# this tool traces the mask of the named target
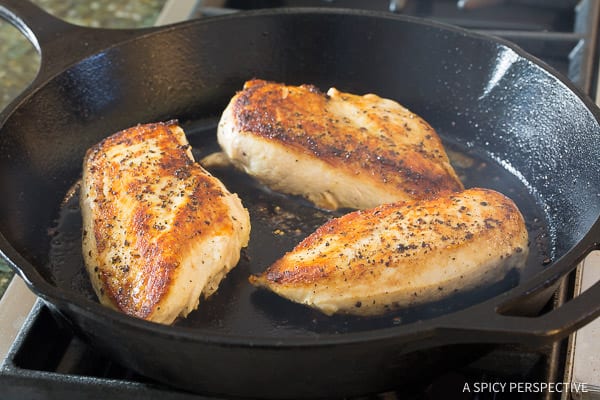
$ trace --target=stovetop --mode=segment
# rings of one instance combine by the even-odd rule
[[[595,97],[597,78],[597,27],[600,22],[600,2],[596,0],[573,1],[569,0],[411,0],[376,0],[372,1],[344,0],[292,0],[272,1],[250,0],[168,0],[158,23],[163,24],[185,18],[204,18],[243,9],[278,6],[314,6],[366,8],[430,18],[458,25],[511,40],[565,75],[591,96]],[[144,377],[110,360],[80,340],[38,300],[24,322],[17,316],[12,326],[0,327],[0,335],[12,335],[19,330],[0,368],[1,399],[83,398],[88,399],[202,399],[211,397],[178,391]],[[432,382],[409,393],[381,393],[366,398],[391,399],[429,399],[450,398],[447,393],[460,393],[463,399],[538,399],[553,400],[575,398],[600,398],[592,384],[600,382],[600,371],[586,374],[586,362],[581,353],[584,346],[574,347],[577,342],[594,342],[600,322],[596,321],[593,327],[554,345],[538,348],[528,348],[520,346],[501,346],[474,362],[450,371]],[[551,309],[569,300],[583,286],[582,277],[591,274],[580,268],[565,279],[546,309]],[[597,271],[600,264],[600,257],[593,253],[593,269]],[[20,302],[14,298],[0,302],[0,319],[3,315],[2,304]],[[550,391],[544,383],[562,384]],[[598,346],[591,346],[592,350],[600,353]]]

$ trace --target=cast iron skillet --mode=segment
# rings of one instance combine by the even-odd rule
[[[317,9],[269,10],[187,22],[158,29],[115,31],[82,28],[63,23],[23,0],[1,0],[0,14],[24,32],[41,52],[41,70],[32,85],[0,115],[0,248],[5,259],[39,296],[84,339],[119,362],[159,381],[194,391],[230,396],[275,397],[347,396],[381,391],[436,372],[446,361],[477,353],[481,344],[516,343],[542,345],[564,337],[600,315],[600,283],[553,312],[537,316],[561,280],[587,254],[600,246],[600,131],[598,109],[569,83],[521,50],[505,42],[434,22],[371,12]],[[255,77],[294,84],[307,83],[359,93],[373,92],[399,101],[428,120],[442,136],[466,185],[492,187],[512,197],[525,214],[531,237],[531,258],[522,276],[512,275],[493,287],[454,296],[451,300],[378,318],[327,317],[254,289],[245,281],[249,273],[260,271],[330,216],[297,199],[271,193],[247,177],[228,170],[213,171],[238,193],[252,214],[252,241],[239,266],[224,280],[216,297],[202,303],[199,310],[174,326],[162,326],[131,318],[100,306],[90,290],[81,264],[77,200],[66,194],[79,177],[84,151],[107,135],[138,123],[178,118],[188,135],[198,157],[216,150],[215,125],[224,106],[244,81]]]

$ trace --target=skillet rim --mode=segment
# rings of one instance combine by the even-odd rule
[[[101,318],[126,329],[140,330],[144,332],[186,341],[208,343],[238,347],[262,347],[267,348],[314,347],[349,344],[401,338],[418,334],[420,339],[447,328],[452,329],[456,327],[454,320],[464,320],[463,315],[476,311],[496,314],[500,305],[552,286],[590,252],[600,246],[599,239],[593,240],[594,233],[600,230],[600,214],[579,241],[551,264],[527,280],[508,290],[487,300],[472,305],[463,309],[435,317],[387,328],[345,333],[319,333],[314,336],[287,337],[283,339],[232,334],[217,333],[206,329],[157,324],[130,316],[108,308],[99,303],[76,296],[47,282],[39,273],[36,267],[27,261],[8,241],[0,231],[0,254],[26,283],[31,290],[60,312],[67,309],[94,320]],[[139,34],[124,40],[118,40],[108,46],[88,52],[85,56],[67,64],[61,69],[46,76],[41,68],[31,85],[0,113],[0,132],[13,114],[49,82],[90,57],[138,40],[147,40],[155,35],[192,26],[219,23],[223,21],[279,15],[305,15],[322,14],[343,16],[347,15],[398,21],[405,23],[420,25],[458,34],[483,42],[494,43],[514,52],[520,59],[524,59],[533,67],[538,69],[579,99],[598,124],[600,133],[600,110],[590,98],[564,76],[549,65],[508,40],[425,18],[393,14],[380,11],[317,7],[299,7],[295,8],[276,8],[246,11],[220,16],[185,21],[161,27],[138,29]],[[100,31],[105,29],[78,27]],[[105,31],[119,31],[112,28]]]

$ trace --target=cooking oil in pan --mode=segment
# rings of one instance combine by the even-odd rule
[[[484,187],[496,190],[513,199],[524,215],[530,236],[529,257],[526,268],[519,274],[515,271],[508,274],[505,279],[492,285],[453,295],[441,301],[398,310],[380,317],[325,316],[319,312],[290,302],[271,293],[254,288],[248,281],[248,275],[261,272],[327,220],[341,215],[349,210],[325,211],[314,207],[303,199],[270,191],[250,177],[230,167],[211,168],[211,173],[223,181],[230,191],[237,193],[250,214],[252,230],[249,246],[243,250],[240,262],[222,281],[217,292],[207,300],[202,299],[198,308],[185,319],[178,320],[175,325],[213,330],[221,333],[278,337],[363,331],[394,326],[437,316],[464,308],[501,293],[540,271],[550,262],[551,239],[542,206],[524,183],[493,159],[457,144],[445,143],[454,167],[466,187]],[[81,252],[81,217],[79,207],[78,185],[75,185],[65,198],[55,227],[51,228],[50,269],[56,286],[97,302],[85,269]],[[219,149],[215,141],[215,124],[185,127],[197,161]]]

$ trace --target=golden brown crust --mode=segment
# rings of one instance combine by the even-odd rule
[[[522,268],[528,253],[528,236],[523,217],[512,200],[493,190],[475,188],[429,200],[411,201],[387,204],[371,209],[353,212],[327,222],[261,274],[250,278],[252,284],[267,288],[289,299],[318,308],[328,314],[338,311],[366,315],[380,313],[398,306],[441,297],[437,289],[458,290],[486,279],[501,279],[508,268]],[[357,310],[354,304],[358,304],[363,307]]]
[[[484,193],[495,204],[476,218],[472,215],[473,205],[466,201],[464,194],[441,197],[428,202],[412,202],[385,204],[373,209],[356,211],[327,222],[295,247],[291,252],[303,252],[320,246],[328,249],[333,238],[342,239],[347,247],[372,234],[374,228],[384,219],[393,231],[394,227],[405,226],[408,232],[402,238],[402,244],[398,240],[398,236],[383,234],[377,247],[365,246],[348,261],[353,266],[344,272],[344,276],[349,279],[357,279],[376,268],[393,267],[397,266],[400,260],[410,260],[416,264],[433,249],[442,247],[446,249],[465,245],[474,235],[483,236],[489,235],[503,225],[525,225],[522,217],[513,202],[505,196],[487,189],[472,189],[465,194]],[[339,269],[336,258],[328,251],[315,257],[323,260],[316,265],[313,258],[307,265],[301,263],[287,264],[285,259],[278,260],[266,272],[266,280],[281,284],[302,282],[309,285],[331,277],[335,279],[335,273]],[[482,207],[487,207],[487,202],[481,201],[477,204]],[[427,232],[428,241],[424,238],[423,232]],[[410,234],[410,230],[421,234]],[[409,275],[402,278],[410,279]],[[451,216],[456,211],[456,217]]]
[[[97,254],[93,258],[97,265],[93,270],[101,284],[100,296],[125,313],[145,319],[152,314],[172,288],[171,283],[178,270],[183,255],[190,253],[195,242],[216,234],[228,235],[234,229],[226,205],[220,199],[224,194],[221,186],[191,158],[187,144],[182,144],[175,123],[156,123],[133,127],[110,136],[89,150],[85,159],[84,172],[89,190],[87,195],[92,196],[94,212],[92,222],[93,232],[83,232],[94,235]],[[150,148],[141,144],[152,141]]]
[[[463,186],[450,165],[439,136],[427,122],[398,105],[371,94],[362,96],[331,90],[338,106],[342,105],[352,111],[361,110],[357,115],[347,115],[330,110],[332,98],[312,85],[291,86],[260,80],[247,81],[243,90],[237,94],[232,105],[238,130],[283,144],[327,163],[331,166],[355,174],[361,171],[368,171],[371,177],[392,190],[403,191],[407,198],[432,198],[443,192],[462,190]]]

